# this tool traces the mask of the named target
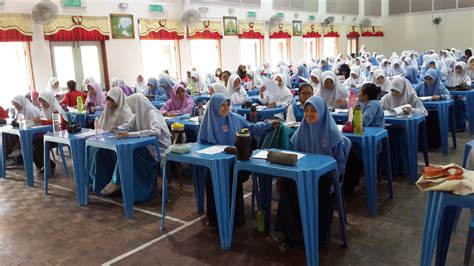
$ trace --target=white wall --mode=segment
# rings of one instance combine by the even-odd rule
[[[236,10],[233,14],[229,14],[229,5],[220,5],[192,4],[187,0],[168,0],[164,3],[166,11],[164,14],[152,14],[147,11],[148,3],[157,1],[135,0],[122,0],[129,3],[129,8],[125,10],[119,9],[117,0],[87,0],[87,8],[63,8],[60,0],[52,0],[58,4],[60,14],[102,15],[107,16],[112,13],[120,13],[133,14],[136,25],[136,38],[132,40],[121,40],[111,39],[105,43],[110,77],[120,77],[128,83],[133,84],[137,74],[142,72],[142,67],[138,35],[137,18],[146,17],[179,18],[184,9],[206,6],[210,10],[202,16],[211,19],[220,19],[224,16],[234,15],[240,20],[246,20],[247,11],[256,11],[258,20],[264,20],[278,12],[283,12],[285,16],[284,21],[290,21],[295,20],[295,13],[299,14],[298,20],[306,21],[309,15],[315,15],[317,24],[321,22],[328,16],[335,16],[335,24],[340,25],[339,52],[346,55],[347,44],[346,31],[347,25],[352,24],[355,17],[357,23],[364,15],[364,1],[360,0],[358,16],[350,15],[326,14],[326,0],[319,0],[319,12],[303,12],[291,10],[273,10],[271,0],[263,0],[260,8],[237,5],[230,6]],[[371,17],[374,25],[384,25],[385,37],[360,37],[360,45],[365,44],[369,51],[377,51],[389,55],[393,51],[399,51],[403,49],[413,49],[422,50],[430,48],[438,49],[450,47],[464,48],[473,46],[474,40],[474,28],[473,9],[428,13],[388,16],[388,0],[382,0],[382,17]],[[31,48],[36,89],[43,90],[47,81],[53,74],[49,42],[44,40],[43,33],[43,26],[34,25],[34,33]],[[234,71],[240,61],[240,43],[238,38],[234,36],[225,36],[221,42],[222,68]],[[33,6],[37,1],[27,0],[7,0],[3,6],[0,5],[0,12],[11,12],[30,13]],[[189,41],[185,39],[179,42],[181,74],[185,74],[190,67]],[[303,56],[303,41],[301,37],[294,37],[291,41],[291,61],[296,64]],[[264,41],[264,61],[270,61],[270,43],[267,32]],[[443,17],[441,24],[436,26],[432,24],[431,19],[434,15]]]

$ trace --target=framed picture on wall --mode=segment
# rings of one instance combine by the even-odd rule
[[[110,15],[112,38],[117,39],[133,39],[135,38],[135,34],[134,25],[133,15],[129,14],[110,14]]]
[[[293,36],[302,36],[302,21],[293,21],[292,24],[293,32]]]
[[[224,31],[224,35],[237,35],[237,17],[233,17],[225,16],[223,17]]]

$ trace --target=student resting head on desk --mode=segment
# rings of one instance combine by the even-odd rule
[[[288,106],[292,103],[293,99],[293,95],[289,89],[289,88],[285,86],[285,79],[284,75],[280,74],[276,74],[273,81],[268,81],[261,87],[259,95],[259,99],[262,104],[266,104],[268,108],[280,107],[284,107],[284,108]]]
[[[363,127],[375,127],[384,128],[385,126],[384,112],[379,100],[377,99],[379,94],[380,94],[381,88],[372,83],[364,83],[359,90],[358,101],[364,103],[363,114]],[[343,182],[344,190],[344,194],[352,194],[359,182],[363,169],[363,163],[360,156],[361,148],[357,143],[353,143],[349,155]],[[379,144],[378,152],[380,153],[381,148]]]
[[[342,135],[330,113],[324,99],[318,96],[313,96],[306,101],[304,108],[304,118],[301,124],[292,137],[291,142],[295,151],[332,156],[337,162],[338,172],[343,174],[346,162],[345,155],[345,143]],[[280,194],[277,211],[276,222],[276,230],[284,235],[280,242],[283,247],[295,245],[304,245],[304,241],[299,206],[298,195],[295,182],[292,180],[283,178],[278,181],[278,186]],[[319,226],[318,230],[319,242],[320,247],[326,243],[332,220],[333,212],[333,197],[331,196],[330,187],[332,183],[332,173],[328,173],[320,177],[318,188],[318,200],[319,204],[318,208]]]
[[[308,98],[309,99],[312,95],[313,97],[313,88],[310,84],[306,83],[303,83],[299,85],[298,95],[298,99],[297,101],[294,97],[293,102],[288,108],[286,118],[286,123],[297,122],[301,122],[303,119],[304,114],[304,110],[303,108]]]
[[[159,150],[153,145],[137,149],[133,154],[134,168],[133,187],[134,185],[133,196],[134,202],[140,202],[150,200],[153,194],[153,189],[156,184],[156,177],[158,173],[159,165],[158,159],[163,157],[166,150],[171,144],[171,134],[166,123],[161,114],[150,102],[143,94],[134,94],[125,99],[127,103],[134,115],[130,120],[116,129],[118,138],[137,138],[149,136],[155,136],[159,145]],[[115,167],[113,172],[112,179],[108,185],[102,190],[102,194],[110,194],[119,189],[120,189],[120,178],[118,166],[115,162]]]
[[[345,88],[337,78],[334,72],[329,70],[322,73],[322,80],[321,89],[315,95],[322,97],[325,101],[328,106],[332,106],[338,108],[347,108],[347,100],[349,96],[349,92],[347,88]]]
[[[411,83],[404,78],[405,77],[394,77],[391,83],[391,92],[388,94],[382,97],[381,101],[382,107],[386,110],[392,111],[396,108],[403,105],[410,104],[412,107],[405,107],[403,110],[404,114],[423,114],[427,115],[428,113],[421,101],[417,96],[415,91],[411,85]]]
[[[252,137],[266,134],[272,127],[275,128],[279,126],[279,121],[251,123],[246,120],[241,115],[230,112],[230,99],[222,94],[216,92],[210,99],[208,103],[208,107],[201,124],[198,137],[198,141],[203,144],[222,145],[234,145],[236,138],[236,132],[243,128],[248,128]],[[234,224],[237,226],[243,225],[245,221],[242,183],[248,179],[249,173],[240,171],[237,190],[235,217]],[[206,181],[206,199],[208,221],[210,225],[216,225],[216,214],[213,190],[209,172]],[[232,181],[232,173],[231,178]]]

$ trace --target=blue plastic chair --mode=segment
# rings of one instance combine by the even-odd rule
[[[451,235],[455,219],[457,208],[467,208],[474,209],[474,195],[461,196],[446,192],[438,191],[430,191],[426,211],[422,244],[422,249],[420,265],[425,266],[430,266],[432,262],[432,256],[434,251],[435,243],[437,248],[436,265],[444,265],[449,245]]]

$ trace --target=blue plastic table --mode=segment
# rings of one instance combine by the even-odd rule
[[[195,122],[188,119],[183,120],[178,117],[174,117],[176,118],[170,118],[165,120],[168,126],[171,126],[171,124],[176,123],[180,123],[184,124],[185,128],[185,130],[191,130],[196,134],[195,136],[197,137],[199,133],[200,126],[199,122]]]
[[[285,113],[286,115],[286,108],[281,107],[277,107],[275,108],[257,109],[257,112],[258,120],[270,119],[274,118],[274,114]],[[249,115],[250,113],[250,108],[243,108],[239,105],[235,105],[233,106],[232,107],[232,111],[242,115]]]
[[[331,112],[331,114],[337,124],[344,124],[347,120],[347,112]]]
[[[467,160],[470,152],[472,148],[473,146],[474,148],[474,140],[472,140],[465,144],[465,147],[463,161],[463,165],[461,165],[465,168],[467,164]]]
[[[326,173],[333,172],[333,185],[335,189],[343,242],[347,247],[347,239],[345,227],[344,208],[341,192],[339,188],[339,178],[337,172],[337,162],[329,156],[305,153],[305,156],[299,160],[295,166],[289,166],[277,164],[272,164],[262,159],[253,159],[242,161],[236,161],[234,168],[231,214],[229,227],[231,234],[233,227],[233,220],[234,218],[238,171],[251,171],[253,176],[255,172],[272,176],[289,178],[295,181],[297,188],[303,231],[307,261],[308,265],[318,265],[318,199],[318,188],[319,178]],[[258,153],[261,150],[255,150],[254,154]]]
[[[44,193],[48,195],[48,183],[50,172],[49,147],[49,143],[57,143],[71,146],[70,147],[72,160],[73,162],[73,168],[75,175],[75,179],[76,193],[79,206],[87,205],[87,194],[88,180],[85,165],[85,145],[86,137],[78,137],[77,134],[93,131],[90,129],[82,129],[80,133],[70,134],[65,130],[61,131],[58,135],[51,132],[45,135],[44,136],[44,164],[45,168],[44,175]]]
[[[437,111],[438,113],[439,124],[443,155],[446,156],[448,153],[448,121],[449,123],[449,128],[451,132],[453,144],[453,147],[456,148],[456,126],[454,106],[454,101],[450,99],[449,100],[429,101],[423,101],[423,105],[424,105],[426,109],[431,110]]]
[[[133,154],[135,149],[150,145],[155,145],[159,154],[159,147],[156,136],[152,136],[139,138],[131,138],[121,139],[111,138],[113,135],[109,133],[104,135],[102,139],[94,136],[87,139],[85,143],[85,153],[87,156],[89,147],[95,147],[115,151],[117,155],[117,163],[119,167],[122,194],[123,198],[125,214],[127,218],[133,217],[133,188],[134,166],[134,161]],[[89,169],[88,165],[91,163],[85,158],[85,169]],[[86,202],[88,202],[88,194],[86,197]]]
[[[249,96],[253,96],[257,95],[257,97],[260,92],[260,89],[255,89],[257,90],[251,90],[247,91],[247,93]]]
[[[474,195],[461,196],[446,192],[438,191],[430,191],[429,194],[426,210],[421,254],[420,265],[425,266],[432,266],[432,255],[436,244],[437,253],[436,258],[436,265],[444,265],[455,218],[455,213],[458,208],[467,208],[474,209]]]
[[[417,160],[418,150],[418,145],[419,125],[422,124],[423,126],[420,133],[422,134],[423,142],[423,152],[425,164],[427,166],[429,165],[428,150],[427,145],[426,124],[425,122],[426,116],[421,114],[416,115],[404,116],[386,116],[385,119],[386,124],[403,126],[405,129],[406,139],[407,143],[406,144],[408,161],[409,175],[412,183],[416,182],[418,178],[417,174],[418,166]]]
[[[472,136],[474,133],[474,89],[470,89],[472,90],[464,91],[450,91],[450,94],[453,95],[460,95],[466,97],[467,103],[468,115],[469,127],[469,131]]]
[[[352,143],[357,143],[360,145],[362,158],[364,169],[369,211],[371,215],[377,215],[377,143],[382,142],[383,153],[385,164],[385,171],[387,176],[389,195],[393,199],[392,180],[391,165],[387,130],[381,128],[371,127],[365,127],[362,136],[354,133],[343,133],[343,135],[350,139]]]
[[[24,129],[14,128],[10,126],[5,126],[0,128],[1,134],[2,134],[0,146],[1,146],[2,152],[0,152],[0,177],[6,177],[6,168],[5,161],[7,156],[6,151],[6,143],[7,139],[6,134],[10,134],[19,136],[21,148],[27,181],[27,185],[30,187],[34,186],[33,159],[33,139],[34,135],[39,134],[45,133],[53,130],[53,125],[45,125],[43,126],[34,126],[30,128]]]
[[[249,98],[252,102],[253,103],[261,104],[261,102],[259,96],[260,95],[255,95],[253,96],[249,96]]]
[[[155,108],[159,109],[164,105],[165,105],[166,102],[164,101],[152,100],[154,101],[150,101]]]
[[[206,167],[210,169],[214,194],[218,225],[221,244],[221,249],[229,249],[231,245],[231,236],[233,220],[230,220],[230,181],[229,175],[231,170],[231,166],[235,161],[235,155],[220,153],[210,155],[195,152],[213,146],[196,143],[191,143],[192,149],[190,153],[182,154],[169,153],[164,160],[177,162]],[[193,178],[197,208],[199,212],[204,211],[204,177],[202,172],[193,170]],[[166,204],[168,165],[163,170],[162,216],[161,229],[164,230]]]
[[[93,123],[96,117],[100,117],[102,115],[102,111],[96,111],[92,114],[87,114],[87,120],[86,118],[87,124]]]
[[[200,102],[204,102],[203,103],[204,104],[205,104],[204,101],[205,102],[209,101],[209,100],[211,96],[208,94],[202,94],[200,95],[194,96],[194,100],[196,104]]]

